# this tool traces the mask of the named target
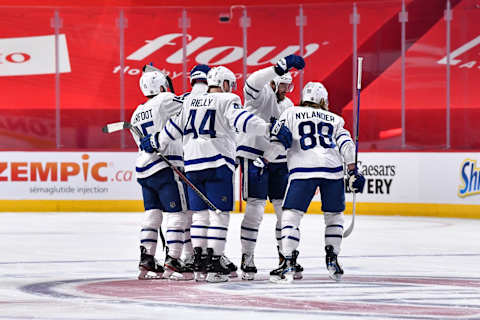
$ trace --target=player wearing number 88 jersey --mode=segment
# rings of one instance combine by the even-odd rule
[[[344,162],[350,171],[355,169],[355,147],[349,132],[344,127],[344,120],[340,116],[328,111],[328,94],[324,86],[318,82],[308,82],[302,93],[301,106],[288,109],[282,113],[279,121],[289,128],[292,133],[292,146],[287,152],[287,160],[289,171],[289,180],[286,194],[282,206],[282,252],[286,259],[284,265],[270,273],[273,281],[279,278],[292,279],[296,257],[295,252],[298,246],[300,239],[299,227],[300,221],[307,209],[317,189],[320,188],[320,192],[325,222],[325,239],[327,259],[327,267],[333,279],[339,280],[343,272],[336,258],[339,253],[343,234],[343,212],[345,208],[344,171]],[[281,147],[274,143],[276,151],[272,149],[265,155],[267,159],[274,159],[275,155],[281,151]]]
[[[287,160],[290,180],[315,178],[342,179],[344,175],[343,163],[354,163],[354,145],[349,132],[344,127],[344,121],[342,117],[328,111],[328,94],[324,86],[320,83],[308,82],[305,87],[302,94],[303,96],[300,107],[290,108],[284,111],[280,117],[279,121],[289,128],[292,133],[293,139],[292,145],[287,154]],[[315,97],[307,94],[313,90],[317,91]],[[282,150],[277,143],[275,150]],[[266,154],[269,158],[276,152]],[[318,105],[323,107],[311,107],[311,105]]]

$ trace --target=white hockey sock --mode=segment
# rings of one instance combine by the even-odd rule
[[[282,204],[283,200],[277,199],[271,201],[273,205],[277,220],[276,221],[275,232],[277,243],[279,247],[280,253],[282,250],[281,231],[282,211]]]
[[[140,237],[140,245],[146,247],[146,253],[150,255],[155,255],[156,251],[158,236],[158,232],[161,228],[162,220],[163,220],[162,211],[158,209],[151,209],[145,211],[145,213],[141,228]]]
[[[255,249],[258,232],[264,214],[265,200],[261,199],[252,198],[248,198],[243,219],[241,225],[241,239],[242,253],[253,254]]]
[[[282,218],[282,252],[285,257],[291,257],[293,251],[297,249],[299,244],[300,238],[299,225],[304,213],[300,211],[292,209],[288,209],[283,211]]]
[[[185,212],[168,212],[167,215],[167,227],[166,238],[168,249],[168,255],[174,258],[179,258],[181,254],[184,242],[184,229],[186,218],[187,218]]]
[[[188,257],[193,255],[193,248],[191,240],[191,233],[192,216],[192,212],[187,210],[186,215],[186,220],[184,228],[185,231],[184,236],[184,242],[183,249],[182,253],[184,257]]]
[[[210,224],[209,213],[208,209],[207,210],[199,211],[193,212],[192,218],[191,233],[191,241],[193,247],[201,247],[206,253],[207,243],[207,238],[208,228]]]
[[[208,229],[208,248],[212,248],[214,252],[214,255],[223,255],[225,248],[229,223],[230,215],[228,211],[226,212],[217,213],[213,211],[210,211],[210,225]]]
[[[343,212],[336,213],[334,212],[324,212],[325,226],[325,245],[332,245],[334,249],[335,254],[339,255],[343,234],[344,216]]]

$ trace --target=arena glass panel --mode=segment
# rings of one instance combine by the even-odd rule
[[[247,76],[258,70],[275,65],[279,59],[291,54],[300,55],[300,48],[299,29],[296,23],[297,16],[299,15],[299,5],[294,6],[256,6],[248,7],[248,15],[251,21],[251,26],[248,30]],[[293,82],[293,91],[285,95],[291,99],[294,105],[298,105],[301,90],[300,79],[300,72],[292,68],[291,73]],[[313,66],[310,62],[308,55],[303,54],[306,61],[307,68]]]
[[[480,117],[480,92],[477,85],[480,84],[480,35],[478,32],[478,26],[480,19],[480,10],[478,6],[478,1],[468,0],[464,0],[453,9],[453,18],[451,22],[451,61],[450,65],[451,81],[451,93],[450,97],[451,109],[451,141],[453,149],[468,150],[480,150],[480,130],[478,130],[478,124]]]
[[[188,32],[192,37],[192,43],[198,43],[188,51],[186,70],[189,72],[196,64],[205,64],[211,67],[223,65],[232,71],[235,75],[237,79],[237,89],[233,92],[242,97],[243,103],[243,84],[244,80],[243,75],[244,33],[240,21],[243,15],[243,9],[240,7],[230,10],[230,6],[229,7],[187,8],[186,13],[190,23]],[[250,47],[251,27],[247,29],[247,42]],[[187,80],[187,88],[190,92],[190,84]],[[247,9],[247,14],[250,14]]]
[[[180,53],[180,59],[176,58],[172,60],[172,56],[178,57],[179,52],[182,53],[182,42],[183,34],[179,22],[182,12],[182,8],[168,8],[162,7],[140,8],[124,8],[124,14],[127,25],[125,29],[124,63],[123,70],[125,89],[125,120],[130,121],[132,115],[137,106],[147,101],[147,99],[142,93],[139,86],[139,80],[141,76],[143,66],[151,63],[155,67],[161,70],[172,79],[175,93],[182,94],[182,62]],[[127,149],[135,150],[137,148],[131,134],[125,130],[125,144]]]
[[[405,118],[405,135],[406,143],[405,150],[447,150],[446,103],[446,90],[447,86],[446,75],[446,65],[437,63],[446,53],[446,26],[444,18],[445,1],[428,1],[424,3],[413,2],[407,5],[408,19],[406,26],[406,46],[405,85],[405,99],[406,103]],[[453,4],[459,1],[452,1]]]
[[[60,32],[66,35],[70,53],[71,73],[60,75],[61,133],[61,148],[68,149],[90,149],[121,148],[121,135],[105,135],[100,131],[107,121],[120,121],[121,108],[120,101],[121,90],[119,78],[119,73],[115,73],[115,69],[120,63],[119,44],[120,34],[119,21],[120,9],[112,8],[63,8],[58,10],[61,21]]]
[[[352,13],[352,4],[346,3],[327,3],[318,5],[304,5],[304,13],[306,17],[306,24],[304,27],[304,33],[305,43],[312,43],[318,46],[317,52],[312,55],[316,57],[315,61],[306,68],[304,82],[313,81],[321,81],[325,86],[329,95],[329,110],[337,114],[342,115],[342,111],[352,98],[352,60],[353,40],[352,25],[349,20]]]
[[[401,5],[400,1],[380,3],[358,3],[356,8],[358,16],[357,33],[357,56],[364,58],[363,62],[362,83],[360,102],[359,136],[360,150],[386,150],[399,149],[401,145],[401,52],[401,26],[398,15],[401,10]],[[356,75],[354,75],[353,87],[354,97],[343,111],[347,123],[356,118],[356,107],[357,103],[356,88]]]
[[[54,16],[54,10],[43,8],[32,10],[30,8],[15,7],[11,8],[0,8],[2,39],[0,39],[0,87],[2,88],[0,98],[0,148],[14,150],[36,150],[56,148],[56,116],[55,93],[55,39],[54,30],[51,25],[51,20]],[[60,38],[62,45],[61,54],[66,58],[60,68],[62,74],[69,73],[68,53],[65,49],[65,35],[61,33]]]

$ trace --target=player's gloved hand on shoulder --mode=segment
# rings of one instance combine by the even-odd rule
[[[301,56],[292,54],[285,57],[279,60],[276,64],[274,68],[276,73],[280,76],[281,76],[289,71],[290,69],[295,68],[299,70],[303,69],[305,66],[305,62],[303,58]]]
[[[159,132],[158,132],[153,135],[151,134],[146,135],[145,137],[141,139],[140,144],[140,149],[145,151],[148,153],[152,153],[156,152],[159,146],[158,138],[159,134]]]
[[[268,163],[264,158],[258,157],[253,161],[253,165],[261,170],[258,171],[258,176],[259,178],[262,174],[263,175],[264,168],[266,167]]]
[[[349,170],[347,174],[348,176],[348,184],[351,191],[356,193],[363,192],[364,186],[366,181],[363,175],[355,168],[356,169],[350,170]]]
[[[292,144],[292,134],[290,130],[281,122],[279,121],[274,121],[271,126],[270,133],[271,136],[275,136],[282,144],[285,148],[286,149],[290,148]]]

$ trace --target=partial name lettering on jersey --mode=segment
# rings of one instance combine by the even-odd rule
[[[148,120],[153,118],[152,109],[147,109],[149,110],[142,111],[138,113],[135,115],[133,123],[137,123],[141,121]]]
[[[172,116],[178,113],[183,105],[174,99],[175,95],[171,92],[160,92],[159,94],[149,99],[142,104],[137,106],[130,119],[131,124],[136,127],[142,132],[143,136],[152,135],[163,130],[166,124]],[[155,154],[146,152],[139,149],[139,152],[136,163],[136,174],[137,178],[146,178],[169,166]],[[183,150],[181,141],[171,141],[163,153],[172,164],[180,167],[184,165],[182,160]],[[140,144],[140,140],[138,136],[132,135],[138,147]]]
[[[204,97],[195,97],[197,98],[192,98],[190,101],[190,106],[193,107],[209,107],[214,105],[215,101],[215,99],[214,98]]]
[[[295,114],[295,119],[298,120],[304,120],[314,118],[318,118],[327,121],[333,122],[336,118],[332,115],[330,115],[321,111],[310,110],[303,112],[299,112]]]

